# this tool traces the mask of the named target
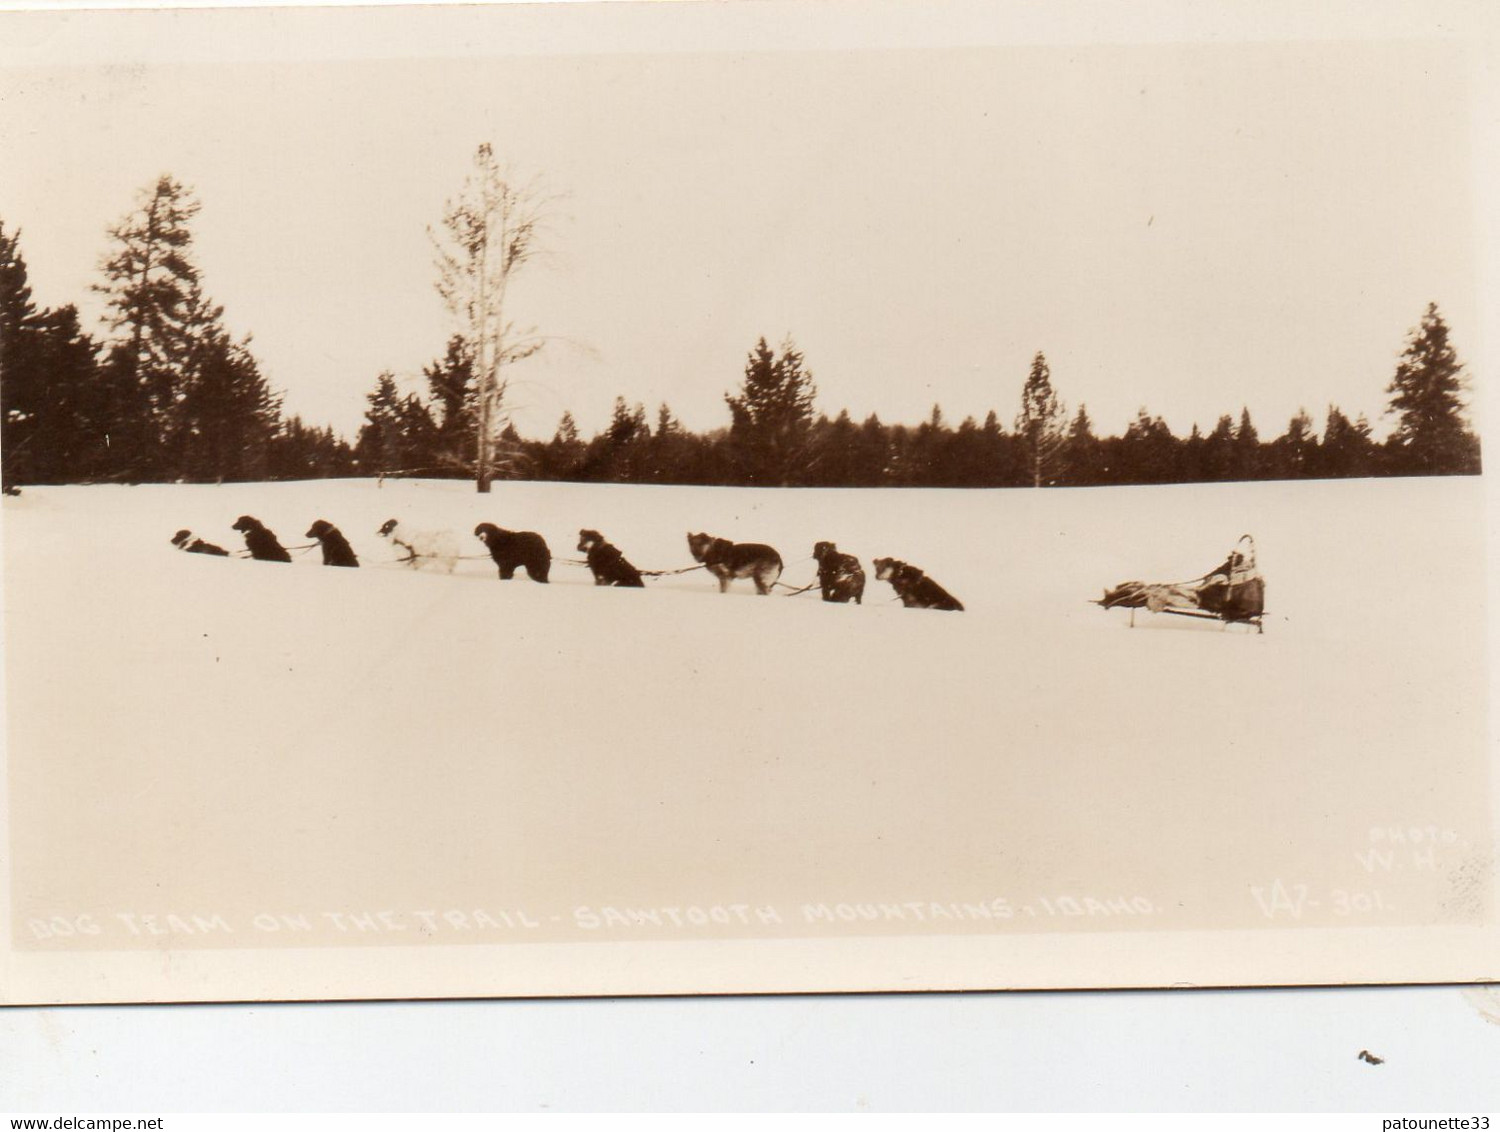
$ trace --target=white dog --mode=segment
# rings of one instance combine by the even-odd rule
[[[450,531],[414,530],[403,525],[393,518],[382,524],[377,533],[388,540],[399,552],[399,560],[408,564],[414,569],[429,567],[452,574],[460,553],[458,538]]]

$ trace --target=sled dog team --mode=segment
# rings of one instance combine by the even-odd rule
[[[736,579],[749,579],[759,595],[769,595],[777,585],[797,593],[813,588],[813,584],[796,591],[779,580],[784,564],[776,549],[760,543],[736,543],[700,532],[687,534],[688,549],[697,565],[684,570],[642,572],[597,530],[580,529],[577,549],[584,554],[596,585],[641,588],[645,577],[703,568],[715,576],[722,594]],[[487,522],[478,524],[473,533],[486,547],[502,580],[511,580],[521,568],[533,582],[548,583],[552,557],[543,536],[531,531],[510,531]],[[391,518],[376,532],[401,554],[400,560],[414,568],[436,568],[452,574],[461,550],[452,532],[413,529]],[[905,608],[963,611],[964,606],[918,567],[892,558],[875,558],[872,562],[877,580],[888,582]],[[824,602],[861,604],[867,578],[857,557],[839,551],[833,542],[819,541],[810,555],[818,564],[817,586]],[[290,563],[291,555],[271,530],[253,516],[243,515],[232,526],[243,535],[248,555],[257,560]],[[325,566],[359,567],[358,558],[346,537],[332,524],[320,518],[307,530],[305,537],[320,548]],[[172,543],[185,552],[228,557],[230,552],[183,528],[172,537]]]

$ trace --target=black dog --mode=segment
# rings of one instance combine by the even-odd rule
[[[718,580],[721,593],[727,592],[731,581],[737,578],[751,578],[759,595],[769,595],[783,569],[782,559],[774,549],[764,544],[739,544],[699,532],[686,535],[690,551],[695,560],[705,565]]]
[[[920,569],[892,558],[875,558],[873,562],[878,580],[889,581],[905,608],[915,608],[954,611],[963,611],[963,605]]]
[[[248,549],[254,559],[287,563],[291,562],[290,554],[279,542],[275,535],[256,518],[244,514],[233,525],[233,529],[242,532]]]
[[[551,554],[542,536],[534,532],[516,532],[503,529],[491,523],[479,523],[475,529],[475,535],[484,542],[498,568],[500,580],[510,580],[518,567],[524,567],[532,581],[547,583],[550,569]]]
[[[186,552],[212,555],[217,556],[229,556],[229,552],[221,547],[207,542],[196,536],[189,529],[181,529],[172,537],[171,542],[181,550]]]
[[[328,521],[320,519],[312,524],[305,536],[316,540],[320,544],[324,566],[349,567],[358,567],[359,563],[355,553],[344,535]]]
[[[606,541],[600,532],[589,529],[581,529],[577,549],[587,554],[587,560],[597,586],[610,586],[644,588],[644,583],[641,574],[623,555],[619,549]]]
[[[818,577],[822,598],[825,602],[862,604],[862,596],[865,588],[866,578],[858,559],[852,555],[840,553],[834,543],[820,540],[813,548],[813,557],[818,563]]]

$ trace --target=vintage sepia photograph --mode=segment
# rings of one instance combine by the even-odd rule
[[[1460,36],[1203,34],[1144,18],[1137,35],[1031,34],[990,6],[724,4],[0,13],[0,357],[6,794],[0,1002],[63,1003],[1471,982],[1499,977],[1486,475],[1486,127],[1477,47]]]

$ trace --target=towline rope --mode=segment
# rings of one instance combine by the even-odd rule
[[[788,590],[789,592],[783,595],[788,597],[801,595],[820,585],[820,579],[813,579],[815,580],[802,587],[796,588],[780,581],[773,583],[773,588],[778,586]]]

